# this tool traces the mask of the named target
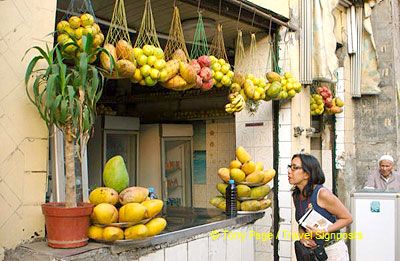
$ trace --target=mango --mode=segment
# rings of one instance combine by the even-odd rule
[[[248,182],[255,183],[259,183],[263,180],[264,176],[262,172],[260,171],[256,171],[252,173],[247,176],[246,175],[245,181]]]
[[[261,209],[261,203],[259,201],[255,200],[250,200],[246,201],[243,201],[241,204],[241,210],[244,211],[257,211]]]
[[[270,169],[269,169],[263,172],[264,177],[263,178],[262,183],[266,184],[267,183],[271,181],[275,176],[276,175],[276,171],[272,168]]]
[[[189,84],[192,84],[196,82],[197,76],[195,69],[189,64],[185,62],[180,62],[179,73],[184,80]]]
[[[130,61],[125,59],[121,59],[116,62],[116,67],[118,74],[118,76],[126,78],[130,78],[134,73],[136,69],[136,67],[133,62]]]
[[[241,169],[242,169],[243,173],[244,171],[246,175],[248,175],[254,172],[256,168],[256,164],[252,161],[247,161],[249,162],[244,163]]]
[[[260,203],[260,209],[263,210],[261,209],[266,209],[271,206],[272,202],[270,199],[263,199],[259,201]]]
[[[147,227],[148,231],[148,236],[153,236],[158,234],[162,232],[165,228],[167,224],[166,220],[163,218],[154,218],[144,225]]]
[[[109,72],[110,71],[111,61],[109,56],[105,52],[101,52],[100,57],[100,61],[102,68]],[[112,44],[105,44],[104,47],[109,53],[111,57],[113,57],[115,63],[117,62],[117,58],[116,49]]]
[[[119,202],[118,201],[118,194],[114,189],[105,187],[99,187],[95,189],[90,193],[89,198],[90,203],[94,204],[95,206],[101,203],[108,203],[114,205]]]
[[[229,184],[222,183],[218,183],[216,187],[217,187],[217,189],[224,197],[226,193],[226,189],[228,185]]]
[[[263,171],[264,167],[263,163],[261,162],[256,162],[255,164],[256,166],[255,171]]]
[[[218,171],[218,176],[225,182],[229,182],[230,178],[230,170],[227,168],[220,168]]]
[[[234,169],[230,169],[230,175],[231,179],[232,179],[236,182],[242,182],[245,178],[246,176],[244,172],[240,169],[232,168]]]
[[[95,240],[103,240],[103,232],[104,228],[93,225],[91,225],[88,229],[88,237]]]
[[[124,160],[121,156],[118,155],[111,158],[111,159],[106,162],[103,172],[103,182],[106,187],[112,188],[118,192],[119,193],[123,190],[129,186],[129,178],[128,174]]]
[[[146,209],[147,211],[145,215],[145,218],[151,218],[155,216],[160,213],[163,207],[163,201],[158,199],[149,199],[151,200],[147,200],[141,203]]]
[[[119,213],[119,222],[138,222],[144,219],[145,216],[147,211],[146,207],[138,203],[128,203],[120,208]]]
[[[133,56],[133,49],[131,45],[131,44],[126,41],[121,39],[117,42],[115,47],[116,51],[117,58],[120,59],[124,59],[128,60],[133,61],[134,57]]]
[[[217,208],[223,211],[226,211],[226,201],[224,201],[226,200],[222,201],[218,204]],[[237,210],[239,211],[241,208],[241,204],[238,200],[237,202]]]
[[[239,198],[250,197],[250,191],[251,191],[250,187],[249,187],[245,185],[237,185],[237,195]]]
[[[218,207],[218,206],[221,202],[225,201],[225,198],[222,196],[217,196],[215,197],[211,199],[210,199],[209,203],[214,206],[217,207]]]
[[[279,81],[281,81],[281,77],[278,73],[274,72],[268,72],[267,74],[266,72],[266,77],[270,83],[274,82],[275,81],[281,82]]]
[[[230,163],[229,168],[236,168],[240,169],[242,167],[242,163],[238,160],[232,160]]]
[[[243,164],[251,160],[252,159],[250,155],[243,147],[239,146],[236,150],[236,153],[235,153],[238,160]]]
[[[122,229],[118,227],[107,226],[109,227],[105,227],[103,231],[103,240],[111,242],[114,241],[119,240],[123,240],[124,238],[124,233]]]
[[[125,239],[143,239],[147,237],[149,231],[147,227],[146,226],[142,224],[138,224],[125,229],[124,233]]]
[[[91,215],[91,219],[92,219],[94,223],[103,224],[105,225],[117,222],[118,220],[118,210],[112,204],[106,203],[101,203],[99,204],[93,208],[93,211]]]
[[[147,196],[148,196],[149,192],[147,188],[139,187],[133,187],[135,186],[124,189],[119,195],[119,200],[122,205],[124,205],[128,203],[141,203],[146,200]]]
[[[250,193],[250,197],[254,199],[264,198],[270,191],[271,189],[269,185],[264,186],[256,187],[255,187],[251,189]]]

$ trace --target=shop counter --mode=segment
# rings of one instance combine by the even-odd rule
[[[25,260],[26,257],[37,257],[41,260],[94,260],[98,259],[103,260],[117,260],[121,258],[125,258],[129,260],[169,260],[168,256],[177,260],[189,260],[194,258],[198,260],[206,260],[214,257],[219,260],[228,260],[229,256],[229,248],[233,248],[233,255],[239,249],[242,256],[254,255],[254,240],[248,236],[252,229],[252,224],[257,220],[264,216],[264,212],[242,215],[232,218],[227,218],[223,212],[214,208],[201,208],[167,207],[164,211],[163,216],[167,221],[167,227],[161,234],[147,239],[136,241],[131,240],[121,241],[117,243],[102,243],[90,242],[87,246],[74,249],[53,249],[47,246],[46,242],[42,241],[23,245],[5,254],[13,260]],[[231,235],[229,239],[226,235]]]

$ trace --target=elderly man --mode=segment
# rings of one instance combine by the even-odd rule
[[[389,155],[383,155],[378,162],[379,166],[379,170],[371,173],[364,187],[364,188],[368,189],[391,190],[400,191],[400,176],[397,172],[393,171],[394,166],[394,162],[393,158]]]

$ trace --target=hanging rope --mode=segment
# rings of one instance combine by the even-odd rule
[[[190,58],[192,59],[196,59],[201,56],[204,55],[208,55],[209,53],[207,39],[204,27],[204,25],[201,12],[199,10],[198,13],[198,21],[196,27],[196,29],[194,35],[193,43],[190,54]],[[200,7],[200,0],[199,1],[199,5]]]
[[[241,30],[237,30],[237,35],[235,49],[235,65],[234,63],[235,72],[243,69],[243,61],[245,56],[245,52],[244,48],[242,32]]]
[[[187,60],[189,57],[188,52],[187,50],[182,27],[180,16],[179,8],[175,6],[174,7],[173,15],[172,19],[169,34],[169,36],[164,50],[164,54],[167,61],[171,59],[173,54],[177,49],[181,49],[184,53]]]
[[[105,44],[112,44],[115,46],[116,42],[120,40],[124,40],[128,42],[129,43],[131,43],[127,25],[126,15],[125,11],[124,0],[116,0],[114,8],[113,14],[108,32],[105,40]]]
[[[225,48],[224,41],[223,33],[222,28],[222,24],[219,23],[217,26],[217,31],[212,42],[210,50],[210,54],[215,56],[215,57],[224,59],[225,61],[229,61],[228,60]]]
[[[159,40],[158,39],[151,7],[151,2],[150,0],[146,0],[145,5],[145,7],[139,33],[137,39],[135,43],[135,47],[141,47],[147,44],[148,45],[152,45],[156,47],[160,48]]]
[[[242,3],[241,1],[238,15],[237,23],[236,24],[236,28],[239,29],[239,24],[241,15]]]

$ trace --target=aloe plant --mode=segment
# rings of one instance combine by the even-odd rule
[[[45,122],[48,128],[54,125],[63,132],[65,141],[64,149],[66,180],[66,192],[65,207],[73,207],[77,206],[76,198],[75,177],[75,144],[78,144],[79,149],[78,156],[82,160],[82,151],[88,140],[95,120],[96,112],[96,105],[101,96],[104,83],[104,78],[102,70],[94,65],[90,64],[90,61],[101,52],[106,52],[114,65],[114,61],[111,56],[104,48],[93,48],[93,38],[90,34],[82,37],[82,49],[78,57],[74,58],[73,65],[68,65],[66,59],[63,55],[65,48],[71,45],[79,48],[76,41],[61,46],[57,44],[51,50],[47,45],[45,50],[40,47],[35,46],[27,50],[26,54],[33,49],[40,53],[30,61],[26,70],[25,79],[26,90],[28,98],[36,107],[40,116]],[[40,60],[45,60],[47,64],[44,69],[34,70]]]

